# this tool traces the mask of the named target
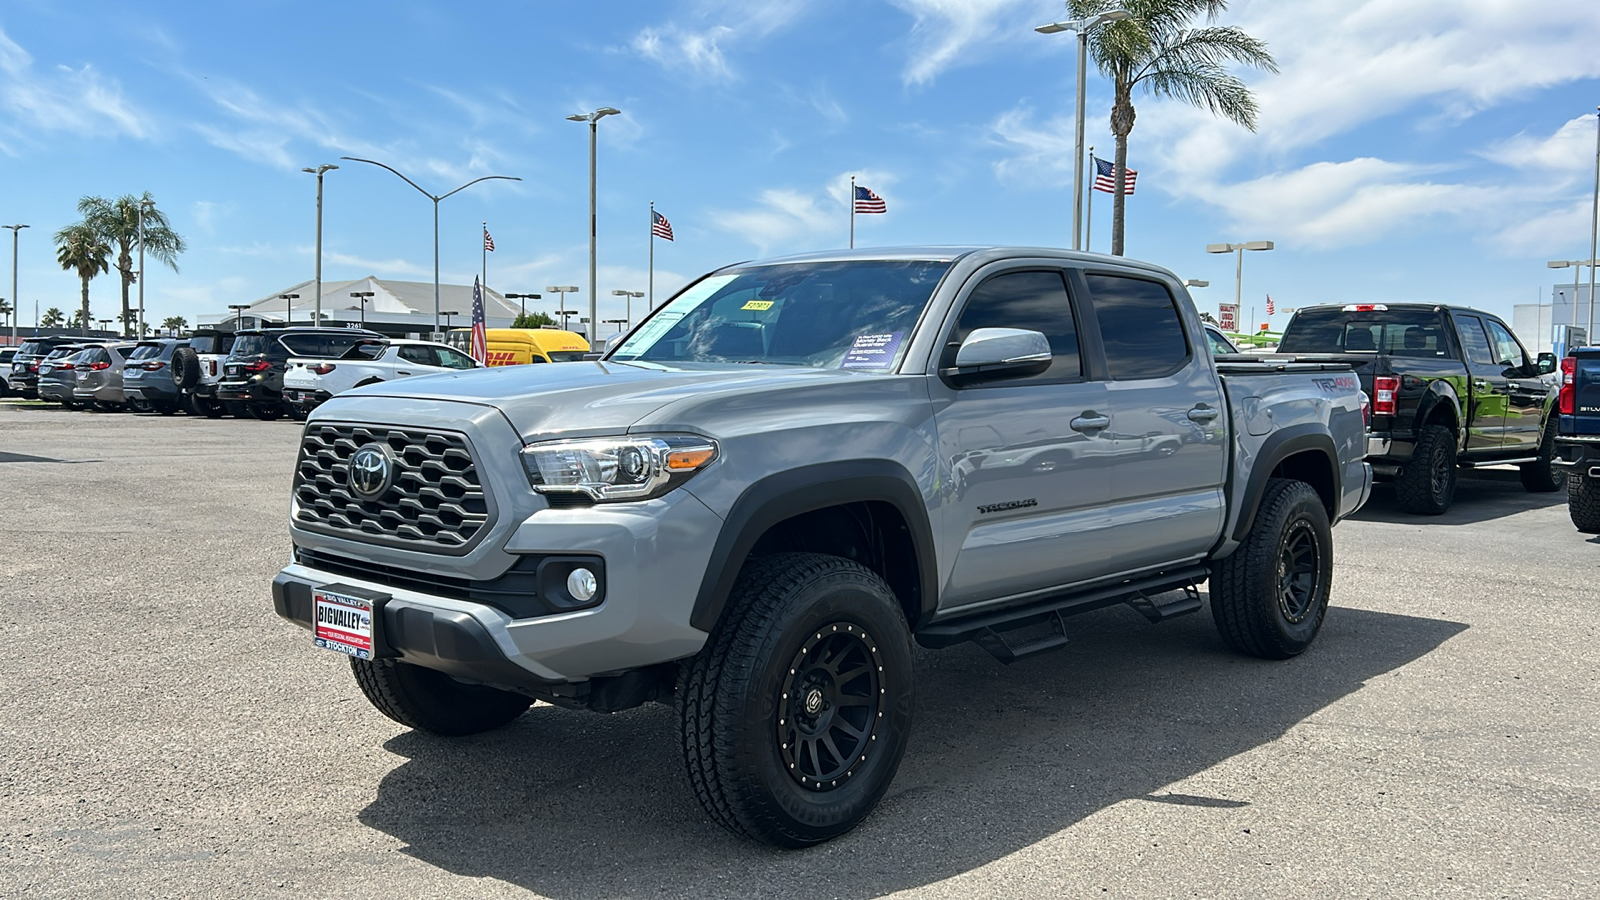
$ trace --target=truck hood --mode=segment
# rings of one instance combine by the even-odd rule
[[[617,434],[670,403],[692,397],[731,392],[746,393],[804,384],[872,376],[840,370],[732,364],[722,365],[700,364],[684,368],[590,361],[582,362],[497,367],[401,379],[342,392],[330,405],[347,396],[409,398],[477,404],[498,409],[525,440]]]

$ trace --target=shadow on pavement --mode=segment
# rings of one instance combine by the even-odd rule
[[[608,717],[540,706],[501,731],[454,742],[409,732],[389,740],[385,748],[407,759],[385,777],[359,821],[403,841],[411,856],[456,874],[497,879],[552,897],[723,896],[868,897],[939,882],[1012,854],[1120,801],[1136,799],[1174,805],[1173,815],[1228,816],[1254,798],[1194,796],[1167,787],[1267,742],[1378,677],[1424,656],[1468,626],[1446,621],[1335,607],[1317,646],[1296,661],[1270,663],[1234,656],[1220,644],[1205,613],[1151,627],[1130,610],[1118,608],[1079,617],[1072,622],[1074,643],[1061,652],[1002,667],[971,645],[918,655],[918,702],[910,749],[887,798],[863,826],[844,838],[808,851],[781,852],[745,843],[722,832],[702,815],[683,774],[672,710],[659,704]]]
[[[1521,486],[1519,474],[1514,468],[1464,470],[1459,474],[1454,501],[1449,510],[1441,516],[1430,516],[1408,513],[1399,506],[1392,483],[1375,483],[1370,500],[1351,519],[1396,524],[1459,525],[1479,523],[1531,510],[1566,504],[1567,496],[1565,490],[1548,493],[1530,493]]]

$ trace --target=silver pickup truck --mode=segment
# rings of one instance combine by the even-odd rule
[[[475,733],[511,722],[535,700],[607,713],[655,700],[676,705],[689,779],[710,817],[739,835],[783,846],[812,845],[846,832],[870,812],[893,778],[910,729],[916,673],[911,648],[974,641],[1006,662],[1065,644],[1070,614],[1126,602],[1154,622],[1202,609],[1201,584],[1224,644],[1251,656],[1288,659],[1311,645],[1326,615],[1333,564],[1330,528],[1368,498],[1364,398],[1349,367],[1213,356],[1191,300],[1170,271],[1125,259],[1044,249],[981,247],[833,252],[729,266],[699,279],[660,307],[601,361],[466,371],[357,388],[318,407],[305,428],[293,483],[292,560],[272,583],[277,613],[311,630],[315,645],[348,654],[361,689],[377,709],[405,726],[445,736]]]

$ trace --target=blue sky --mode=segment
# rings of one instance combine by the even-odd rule
[[[1063,246],[1070,240],[1072,37],[1035,35],[1031,26],[1063,17],[1061,3],[1032,0],[687,0],[683,2],[347,3],[260,2],[140,4],[11,0],[0,11],[0,221],[24,223],[19,270],[24,324],[34,305],[76,308],[78,281],[55,265],[50,233],[73,220],[79,196],[151,192],[190,244],[179,273],[149,267],[148,318],[216,312],[312,276],[315,180],[299,170],[349,154],[384,160],[438,193],[486,173],[525,179],[477,185],[441,204],[443,280],[468,283],[479,266],[478,224],[486,219],[497,243],[488,278],[501,291],[538,291],[552,283],[587,285],[587,129],[563,116],[609,104],[625,112],[600,123],[600,289],[603,319],[621,315],[611,289],[645,290],[649,201],[672,220],[678,241],[656,244],[657,297],[725,262],[845,245],[848,225],[845,187],[852,172],[887,200],[889,214],[858,218],[858,245],[1015,243]],[[1302,0],[1235,3],[1223,19],[1267,41],[1282,74],[1240,73],[1259,94],[1262,127],[1254,134],[1173,102],[1139,97],[1128,162],[1141,173],[1129,206],[1128,253],[1213,284],[1195,295],[1203,310],[1232,297],[1232,258],[1205,254],[1206,243],[1274,239],[1278,249],[1246,259],[1244,305],[1330,302],[1424,300],[1464,303],[1502,312],[1549,296],[1548,259],[1587,257],[1600,83],[1600,3],[1565,0]],[[347,163],[327,176],[323,277],[432,280],[431,203],[384,170]],[[1108,84],[1090,69],[1088,141],[1110,155]],[[90,288],[96,318],[115,313],[118,283],[108,275]],[[1096,194],[1094,249],[1107,249],[1110,195]]]

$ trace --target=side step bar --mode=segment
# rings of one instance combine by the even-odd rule
[[[1064,620],[1068,616],[1126,602],[1153,623],[1198,611],[1203,607],[1196,587],[1210,575],[1207,566],[1195,565],[1181,569],[1072,594],[1051,596],[1025,605],[930,625],[917,632],[916,639],[922,646],[937,649],[970,640],[982,647],[1002,663],[1009,664],[1023,658],[1063,647],[1068,643]],[[1004,634],[1029,626],[1049,626],[1045,633],[1007,639]],[[1152,597],[1178,589],[1185,591],[1181,599],[1159,604]]]
[[[1462,460],[1459,464],[1465,468],[1478,468],[1482,467],[1530,463],[1537,462],[1537,457],[1517,457],[1519,458],[1474,460]]]

